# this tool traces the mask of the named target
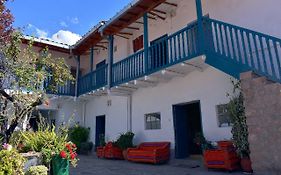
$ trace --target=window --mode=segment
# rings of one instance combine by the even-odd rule
[[[161,114],[159,113],[151,113],[149,114],[145,114],[145,129],[148,130],[161,129]]]
[[[217,105],[216,107],[217,111],[218,123],[219,127],[225,127],[230,126],[232,125],[229,113],[228,114],[227,104],[220,104],[222,105]]]
[[[138,37],[134,40],[133,41],[133,48],[134,52],[138,52],[137,51],[142,49],[143,47],[143,35],[142,35]]]

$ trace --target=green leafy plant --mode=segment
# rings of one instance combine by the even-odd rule
[[[117,140],[115,144],[120,148],[120,149],[125,150],[128,148],[132,148],[133,146],[133,139],[135,134],[131,132],[125,132],[127,133],[120,134],[120,135]]]
[[[198,134],[197,132],[193,141],[196,145],[200,146],[203,151],[206,150],[213,149],[213,147],[210,141],[207,141],[203,134],[204,133],[199,132]]]
[[[26,160],[14,149],[10,150],[6,150],[4,149],[0,151],[0,175],[24,175],[23,168],[24,168],[24,164]]]
[[[227,95],[230,99],[230,101],[227,108],[232,122],[233,123],[232,130],[234,144],[240,157],[249,157],[250,153],[248,138],[248,128],[246,120],[245,110],[244,103],[244,98],[241,89],[241,83],[240,81],[236,82],[232,80],[233,88],[233,95]]]
[[[99,140],[100,142],[98,146],[102,147],[106,145],[105,139],[105,135],[104,134],[100,134],[99,136]]]
[[[48,173],[48,168],[46,166],[40,165],[38,166],[31,166],[27,172],[26,171],[25,175],[47,175]]]
[[[76,144],[78,152],[80,151],[81,147],[81,143],[86,142],[88,141],[89,137],[90,129],[88,128],[82,127],[77,125],[69,129],[69,137],[70,141],[71,141]]]

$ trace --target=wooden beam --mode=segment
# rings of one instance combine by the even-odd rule
[[[139,28],[135,27],[127,26],[126,28],[134,30],[141,30]]]
[[[122,38],[127,39],[129,40],[129,38],[118,34],[116,34],[114,35]]]
[[[143,25],[145,23],[137,21],[136,21],[133,23],[142,24]]]
[[[152,12],[155,12],[160,13],[166,15],[167,13],[163,11],[155,9],[153,9]]]
[[[178,5],[174,3],[168,2],[164,1],[166,2],[163,2],[163,4],[170,5],[171,6],[178,7]]]
[[[149,16],[148,17],[148,18],[153,20],[157,20],[155,17]]]
[[[124,32],[119,32],[119,34],[124,35],[128,35],[132,36],[133,34],[132,33]]]
[[[163,20],[167,19],[166,18],[159,15],[151,11],[149,13],[153,15],[158,17],[159,18]]]
[[[99,47],[105,49],[106,49],[108,48],[102,45],[95,45],[95,47]]]

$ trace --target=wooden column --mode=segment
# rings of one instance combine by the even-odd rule
[[[114,37],[115,36],[112,35],[108,36],[109,45],[108,46],[109,50],[108,48],[108,54],[109,52],[108,57],[108,87],[111,88],[112,86],[112,68],[114,56],[113,48],[114,46]]]
[[[78,97],[79,95],[79,89],[80,83],[79,85],[80,73],[80,56],[79,54],[76,58],[76,64],[77,62],[76,66],[77,64],[76,69],[76,83],[75,92],[75,96]]]
[[[202,7],[201,0],[195,0],[196,2],[197,19],[198,23],[198,42],[199,52],[200,54],[204,54],[205,50],[204,38],[203,21],[203,16]]]
[[[143,40],[144,44],[144,55],[145,69],[145,73],[147,73],[148,69],[148,58],[149,54],[148,52],[149,46],[148,31],[148,16],[146,12],[143,16],[143,20],[144,36],[143,34],[144,38]]]

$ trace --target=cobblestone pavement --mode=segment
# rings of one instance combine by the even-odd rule
[[[163,165],[157,165],[134,163],[122,160],[114,160],[98,159],[93,154],[88,156],[79,156],[79,160],[77,168],[71,168],[70,173],[72,175],[240,175],[243,173],[237,172],[228,173],[230,172],[215,171],[211,170],[208,171],[201,165],[200,160],[193,160],[189,159],[181,160],[172,160],[168,163]]]

